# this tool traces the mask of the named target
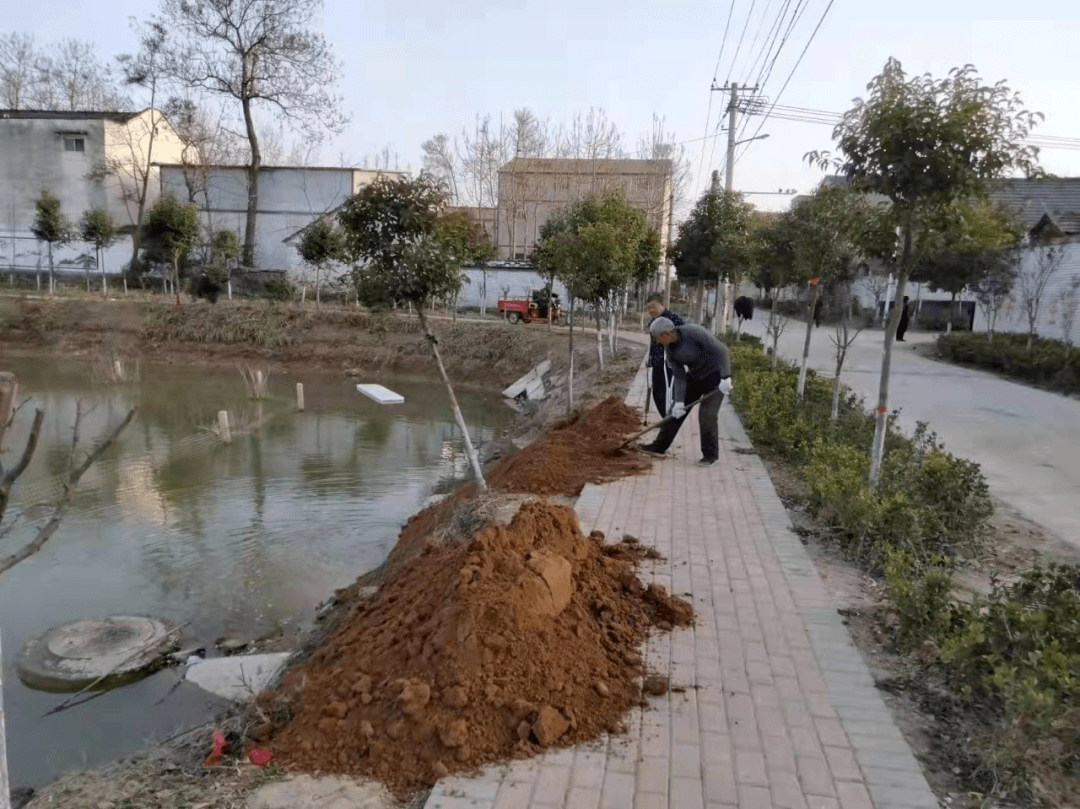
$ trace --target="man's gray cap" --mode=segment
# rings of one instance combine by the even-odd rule
[[[651,336],[658,336],[675,330],[675,324],[669,318],[659,317],[652,321],[649,327]]]

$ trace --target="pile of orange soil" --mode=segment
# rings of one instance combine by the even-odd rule
[[[626,437],[642,427],[640,414],[615,397],[611,397],[556,427],[550,432],[518,453],[502,460],[489,474],[488,483],[492,488],[512,492],[577,496],[586,483],[600,483],[645,471],[651,466],[649,460],[633,452],[615,453],[616,448],[625,441]]]
[[[432,543],[372,600],[361,604],[350,622],[309,660],[287,674],[277,695],[292,702],[292,718],[274,734],[271,744],[274,759],[293,769],[359,774],[381,780],[400,795],[429,785],[451,772],[597,738],[605,732],[619,732],[625,712],[642,701],[643,664],[639,650],[651,625],[667,630],[692,623],[692,607],[655,586],[644,587],[633,569],[643,558],[656,556],[629,537],[618,545],[605,545],[601,535],[584,536],[571,509],[542,502],[523,506],[509,526],[484,528],[467,544],[439,546]]]

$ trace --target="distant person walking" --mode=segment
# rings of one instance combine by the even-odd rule
[[[816,302],[813,311],[813,318],[815,327],[820,327],[820,322],[821,314],[823,306],[823,301],[819,298]]]
[[[698,465],[710,466],[717,462],[719,455],[719,431],[718,416],[723,397],[732,393],[730,357],[727,347],[705,329],[693,324],[677,326],[669,319],[660,316],[651,323],[650,332],[658,344],[664,347],[666,363],[675,377],[671,397],[672,403],[666,415],[675,419],[664,424],[651,444],[641,445],[640,449],[651,454],[662,455],[669,449],[686,418],[688,405],[719,389],[719,394],[698,405],[702,459]]]
[[[658,344],[653,336],[649,354],[648,365],[652,370],[652,396],[658,412],[661,416],[665,416],[667,412],[667,404],[673,382],[673,375],[665,361],[664,345]],[[657,319],[663,317],[678,326],[684,325],[685,321],[678,315],[665,308],[663,302],[663,294],[651,294],[647,300],[647,309],[650,319],[650,326]]]
[[[902,309],[896,335],[897,342],[905,342],[905,334],[909,326],[909,296],[904,296]]]

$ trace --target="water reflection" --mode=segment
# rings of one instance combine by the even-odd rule
[[[56,495],[68,470],[71,429],[77,399],[92,409],[83,417],[83,446],[101,439],[137,404],[141,412],[119,443],[85,474],[66,522],[48,546],[0,580],[0,623],[4,650],[4,694],[8,728],[10,766],[15,784],[39,784],[74,766],[93,765],[140,746],[147,734],[169,734],[187,722],[203,721],[216,703],[197,690],[181,688],[159,707],[152,704],[169,690],[176,675],[166,672],[70,711],[40,720],[57,699],[28,689],[19,682],[12,666],[18,649],[31,634],[77,617],[116,614],[149,614],[181,623],[194,621],[187,633],[203,644],[223,635],[254,636],[309,617],[312,608],[332,590],[382,562],[403,522],[420,507],[438,482],[466,471],[460,437],[442,388],[420,379],[385,376],[377,380],[406,396],[405,404],[384,408],[359,395],[353,383],[304,378],[307,413],[295,413],[295,377],[272,376],[267,401],[252,403],[238,373],[197,368],[142,366],[140,382],[122,386],[94,385],[86,365],[27,359],[4,364],[19,377],[21,395],[31,395],[47,414],[38,458],[16,489],[14,507],[24,513],[18,529],[0,542],[0,555],[24,544]],[[458,398],[474,438],[482,445],[514,414],[497,400],[463,393]],[[210,429],[223,408],[232,415],[234,441],[223,446]],[[9,444],[21,448],[31,419],[23,412]]]

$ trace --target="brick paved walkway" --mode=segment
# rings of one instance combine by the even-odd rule
[[[522,809],[527,806],[590,809],[934,809],[939,806],[842,622],[813,564],[795,533],[764,469],[729,402],[721,407],[720,463],[706,470],[695,465],[700,456],[696,415],[687,420],[668,458],[656,462],[648,475],[585,488],[576,506],[584,531],[599,529],[615,541],[627,532],[656,547],[669,561],[643,570],[643,576],[693,600],[698,619],[695,627],[649,638],[646,658],[653,669],[669,672],[674,691],[630,716],[628,735],[603,739],[596,745],[553,751],[537,759],[492,767],[476,778],[445,778],[431,793],[425,809]],[[642,407],[646,393],[644,368],[631,387],[627,402]]]

